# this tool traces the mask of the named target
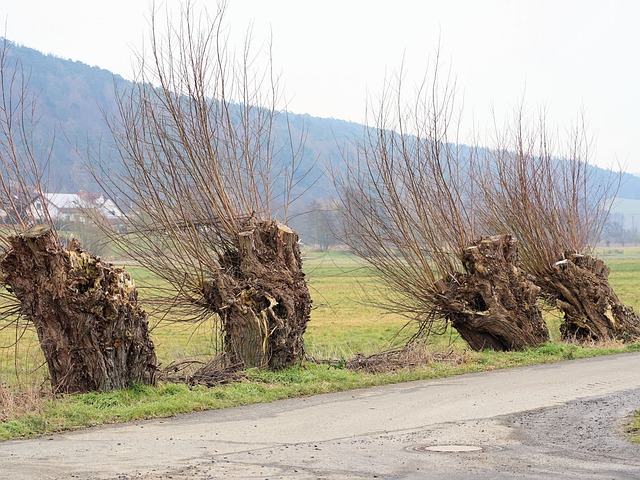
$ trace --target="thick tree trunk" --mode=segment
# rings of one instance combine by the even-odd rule
[[[135,383],[150,384],[154,382],[157,362],[153,344],[149,337],[147,314],[138,306],[136,289],[133,281],[124,269],[117,268],[82,250],[76,241],[66,250],[48,227],[35,227],[24,233],[10,237],[11,247],[0,262],[4,282],[14,293],[21,304],[21,313],[33,322],[48,366],[54,391],[69,393],[108,390],[125,387]]]
[[[544,322],[536,300],[540,290],[518,266],[517,241],[510,236],[495,236],[482,239],[466,249],[462,259],[466,274],[460,274],[448,282],[440,281],[442,310],[452,325],[473,350],[491,349],[500,351],[519,350],[527,346],[536,346],[548,340],[548,330]]]
[[[304,276],[297,234],[284,225],[273,221],[257,223],[238,235],[238,250],[221,257],[219,270],[210,284],[206,285],[204,295],[207,301],[221,318],[224,335],[225,350],[231,362],[245,365],[278,369],[286,367],[302,360],[304,353],[303,335],[309,320],[311,300]]]
[[[619,299],[608,282],[610,270],[604,262],[589,255],[566,254],[564,259],[557,262],[547,276],[539,280],[545,292],[554,299],[557,306],[564,314],[564,319],[560,329],[564,340],[595,341],[616,339],[625,340],[633,340],[640,337],[640,320],[631,307],[625,306]]]

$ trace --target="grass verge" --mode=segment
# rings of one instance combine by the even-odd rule
[[[402,330],[407,320],[396,315],[385,315],[373,306],[380,294],[378,282],[353,256],[333,252],[329,255],[311,254],[304,260],[315,306],[305,337],[307,351],[312,358],[333,360],[330,365],[308,362],[301,366],[274,372],[252,370],[246,373],[244,380],[227,385],[208,388],[171,384],[160,384],[155,387],[135,387],[115,392],[60,396],[41,396],[46,387],[46,370],[35,332],[16,325],[0,331],[0,366],[0,440],[31,437],[103,424],[164,417],[201,410],[221,408],[414,380],[440,378],[460,374],[640,350],[640,345],[601,345],[585,347],[560,342],[559,315],[548,311],[545,317],[551,333],[551,342],[540,347],[519,352],[470,352],[454,332],[432,338],[425,359],[446,357],[444,360],[432,360],[414,367],[379,373],[357,372],[345,368],[348,360],[359,354],[367,355],[398,347],[412,332],[413,324]],[[192,324],[164,322],[151,332],[163,367],[175,361],[197,358],[205,360],[215,355],[216,329],[212,319],[196,327]],[[612,269],[610,281],[622,299],[638,311],[640,307],[639,282],[640,249],[625,249],[622,253],[605,258]],[[157,280],[136,266],[130,268],[138,281],[154,288],[158,286]],[[628,432],[640,436],[640,418]]]
[[[348,370],[340,363],[330,365],[310,363],[273,372],[254,369],[247,371],[245,380],[215,387],[191,387],[181,384],[161,384],[154,387],[138,386],[107,393],[93,393],[61,396],[44,399],[38,412],[7,418],[0,426],[0,440],[32,437],[97,425],[171,416],[184,413],[273,401],[281,399],[342,391],[416,380],[433,379],[468,373],[520,366],[548,363],[564,360],[640,350],[640,345],[614,346],[607,348],[591,348],[567,344],[548,343],[538,348],[517,352],[466,352],[452,355],[447,360],[428,363],[418,367],[374,374]]]

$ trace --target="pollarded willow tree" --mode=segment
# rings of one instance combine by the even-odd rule
[[[50,146],[39,145],[37,131],[37,98],[29,92],[28,78],[19,60],[9,57],[10,44],[4,39],[0,52],[0,207],[3,214],[0,242],[4,252],[0,256],[0,283],[8,293],[0,306],[0,329],[14,327],[18,329],[35,328],[48,368],[53,390],[57,392],[81,392],[122,388],[135,383],[154,383],[156,369],[156,356],[149,335],[147,314],[138,306],[136,287],[127,272],[102,261],[96,256],[84,251],[76,240],[65,247],[60,239],[48,207],[46,192],[47,168]]]
[[[402,73],[395,84],[387,86],[378,105],[374,108],[373,127],[366,130],[364,139],[357,147],[357,161],[347,164],[346,170],[336,175],[346,242],[374,271],[389,288],[390,295],[380,301],[385,309],[405,315],[419,322],[419,334],[427,334],[448,322],[473,349],[509,350],[538,345],[548,339],[548,333],[536,301],[539,290],[518,266],[518,243],[512,236],[483,236],[476,220],[478,205],[473,179],[474,151],[462,146],[457,137],[459,113],[456,109],[454,84],[449,77],[442,82],[437,60],[432,77],[417,90],[410,103],[403,98]]]
[[[562,138],[547,123],[545,110],[527,115],[522,104],[514,113],[513,119],[495,134],[494,147],[487,155],[477,175],[486,207],[482,212],[484,220],[494,231],[511,233],[520,240],[522,266],[542,289],[543,296],[558,308],[564,315],[561,332],[564,339],[586,341],[637,338],[640,333],[640,318],[618,298],[608,281],[609,269],[602,260],[594,256],[593,248],[600,235],[621,178],[619,174],[596,169],[591,163],[590,152],[591,143],[583,117]]]
[[[124,253],[173,286],[174,296],[163,298],[190,320],[214,315],[219,319],[223,350],[231,364],[279,369],[301,360],[304,354],[303,334],[309,319],[311,300],[303,273],[297,234],[284,224],[296,186],[302,154],[302,138],[291,131],[285,114],[279,112],[280,95],[277,78],[273,75],[270,51],[255,52],[248,36],[240,52],[232,51],[224,20],[225,4],[219,4],[213,17],[188,2],[182,6],[180,17],[161,22],[156,12],[151,16],[148,52],[140,55],[139,78],[130,89],[118,93],[119,114],[108,120],[116,141],[118,166],[111,171],[103,164],[100,182],[127,215],[128,234],[113,237]]]

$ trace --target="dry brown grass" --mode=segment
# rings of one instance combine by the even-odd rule
[[[178,383],[182,383],[193,386],[198,385],[213,386],[225,384],[243,379],[245,377],[242,364],[230,364],[226,354],[220,354],[205,362],[198,360],[186,360],[173,362],[159,372],[158,380],[163,382]]]
[[[412,343],[402,348],[388,351],[366,356],[358,353],[354,358],[346,361],[345,367],[351,370],[372,373],[392,372],[404,369],[410,369],[429,364],[435,362],[448,363],[456,365],[465,363],[468,359],[468,355],[467,351],[458,352],[451,350],[440,352],[435,352],[420,343]]]
[[[13,388],[3,382],[0,385],[0,422],[4,422],[11,418],[16,418],[26,414],[38,414],[42,412],[43,400],[49,395],[38,385],[22,385],[19,389]]]

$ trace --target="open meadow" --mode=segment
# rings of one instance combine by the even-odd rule
[[[411,368],[398,368],[398,363],[379,370],[356,370],[345,367],[358,354],[369,355],[401,347],[415,331],[415,326],[405,318],[385,313],[374,306],[382,294],[375,278],[352,255],[336,252],[329,253],[305,252],[305,268],[314,305],[305,337],[308,360],[303,365],[275,372],[252,369],[228,384],[212,387],[190,386],[161,382],[155,387],[135,387],[122,391],[61,396],[47,394],[46,371],[34,331],[11,324],[0,330],[0,430],[0,439],[28,436],[104,423],[165,416],[190,411],[269,401],[294,396],[315,394],[410,380],[441,377],[455,374],[627,351],[640,351],[640,344],[625,345],[614,343],[606,345],[578,346],[559,342],[559,317],[548,311],[545,318],[551,330],[552,341],[536,349],[507,353],[470,351],[454,332],[432,337],[427,344],[404,359]],[[162,368],[174,362],[190,359],[206,360],[215,354],[217,335],[214,318],[196,324],[175,322],[148,309],[151,314],[152,336]],[[611,268],[610,283],[625,303],[640,311],[640,247],[599,250],[599,254]],[[138,267],[132,265],[129,269],[141,288],[140,296],[143,301],[157,280]]]

